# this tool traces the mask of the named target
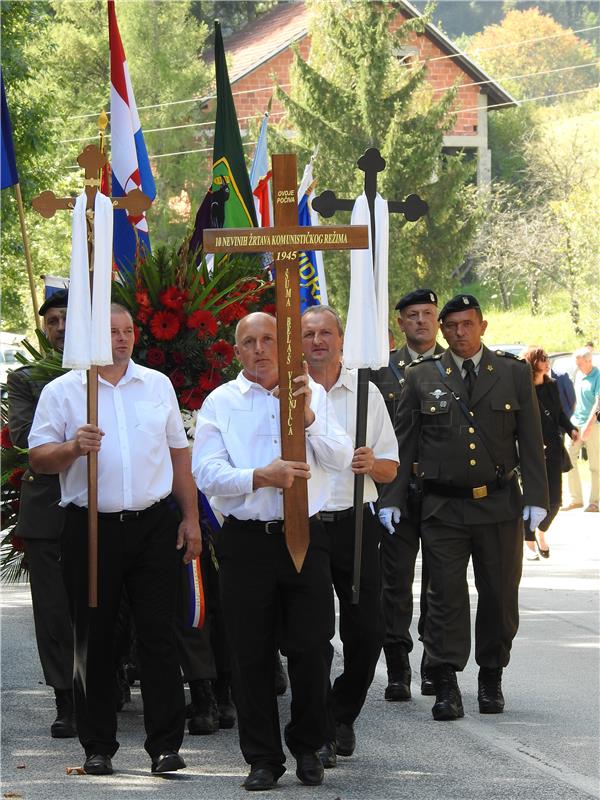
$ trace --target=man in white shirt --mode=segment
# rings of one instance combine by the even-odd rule
[[[78,735],[86,755],[84,772],[95,775],[112,774],[111,758],[118,748],[113,653],[115,626],[123,585],[128,591],[136,627],[147,739],[144,745],[152,760],[152,772],[168,772],[186,767],[178,752],[184,733],[185,703],[174,633],[174,612],[181,551],[185,544],[184,562],[189,562],[201,549],[197,496],[191,473],[187,439],[173,388],[165,375],[135,364],[131,359],[134,342],[134,325],[128,310],[116,304],[111,308],[112,365],[98,368],[98,427],[86,422],[86,372],[73,371],[47,384],[40,397],[29,438],[31,464],[36,473],[60,473],[61,506],[67,508],[63,541],[63,566],[75,637],[74,694]],[[87,452],[98,451],[98,608],[88,609],[87,528]],[[166,499],[172,493],[181,511],[181,523]]]
[[[217,543],[222,605],[232,651],[233,684],[242,754],[252,768],[243,786],[249,791],[270,790],[285,770],[275,689],[275,656],[278,646],[287,656],[292,699],[291,719],[285,730],[286,744],[297,760],[296,774],[304,785],[319,785],[323,779],[323,769],[317,753],[326,736],[326,701],[334,612],[329,555],[329,544],[318,515],[329,495],[332,474],[348,466],[352,456],[351,442],[327,405],[324,390],[310,381],[307,374],[296,377],[296,396],[304,395],[307,463],[281,460],[276,320],[265,313],[253,313],[242,319],[236,330],[235,353],[243,367],[237,378],[217,388],[206,399],[198,415],[192,465],[198,487],[209,497],[212,507],[226,518]],[[307,480],[310,523],[310,544],[300,575],[296,571],[283,536],[283,489],[291,487],[294,480]]]
[[[331,542],[332,577],[340,608],[340,632],[344,653],[344,671],[335,681],[330,693],[328,736],[320,753],[324,766],[335,767],[337,754],[351,756],[355,747],[354,723],[363,705],[372,680],[383,642],[383,625],[380,602],[379,548],[381,527],[372,507],[377,500],[376,483],[388,483],[394,479],[398,468],[398,446],[393,426],[380,391],[370,382],[366,445],[355,450],[351,465],[333,477],[331,494],[321,515]],[[357,371],[345,369],[342,363],[343,331],[339,315],[329,306],[314,306],[305,311],[302,317],[303,347],[311,378],[323,386],[341,424],[354,441],[356,429]],[[363,542],[359,605],[352,605],[355,510],[353,506],[355,474],[364,474]]]

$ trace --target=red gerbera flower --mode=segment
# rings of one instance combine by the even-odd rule
[[[148,307],[139,307],[136,317],[137,321],[143,324],[147,324],[152,316],[153,312],[152,308]]]
[[[179,366],[183,365],[185,362],[185,358],[184,354],[180,351],[173,351],[171,356],[173,363]]]
[[[168,375],[173,385],[176,389],[184,386],[186,382],[186,377],[184,373],[179,369],[175,369]]]
[[[162,365],[165,361],[165,356],[164,351],[158,348],[151,347],[147,350],[146,357],[146,362],[149,366],[153,367],[157,367]]]
[[[141,333],[140,328],[134,323],[133,327],[134,341],[134,345],[137,345],[140,339]]]
[[[6,425],[1,429],[0,434],[0,446],[4,449],[12,449],[13,445],[10,435],[8,425]]]
[[[180,393],[180,401],[181,407],[190,410],[196,410],[200,408],[205,398],[205,393],[198,386]]]
[[[214,336],[217,330],[217,321],[211,312],[206,310],[200,309],[189,315],[186,323],[188,328],[193,329],[197,329],[197,334],[198,338],[204,338],[208,336]]]
[[[135,299],[139,307],[147,308],[151,308],[151,303],[150,298],[146,290],[135,291]]]
[[[208,363],[215,368],[223,368],[231,364],[234,354],[234,347],[224,340],[219,340],[208,347],[205,352],[205,356]]]
[[[13,488],[18,489],[21,487],[22,477],[26,469],[20,468],[15,468],[13,470],[8,478],[8,482]]]
[[[205,373],[201,375],[198,380],[198,387],[205,392],[209,392],[219,386],[221,382],[220,375],[212,373]]]
[[[173,313],[169,311],[159,311],[154,314],[150,322],[150,328],[152,333],[156,339],[165,341],[172,340],[177,334],[180,327],[180,323],[178,317]]]
[[[276,315],[276,305],[272,303],[267,303],[262,307],[261,311],[268,314],[275,315]]]
[[[246,314],[246,309],[239,303],[234,302],[219,311],[218,316],[220,321],[225,324],[230,324],[243,318]]]
[[[171,286],[159,294],[159,298],[163,305],[167,308],[174,310],[179,309],[188,299],[188,294],[187,290],[179,290],[176,286]]]

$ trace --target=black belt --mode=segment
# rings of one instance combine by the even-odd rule
[[[423,488],[425,493],[438,495],[446,497],[468,499],[482,499],[487,496],[506,487],[513,477],[514,471],[511,471],[508,475],[485,484],[475,487],[462,487],[439,483],[431,480],[423,480]]]
[[[143,510],[125,510],[113,512],[98,512],[98,518],[103,519],[124,522],[135,520],[157,509],[166,502],[162,500]],[[89,508],[77,506],[76,504],[70,503],[67,507],[68,510],[87,514]]]
[[[284,533],[284,521],[280,519],[267,521],[257,520],[242,520],[232,515],[225,517],[225,522],[241,525],[248,528],[252,531],[270,534],[279,534]],[[322,514],[318,513],[309,517],[309,521],[319,520]]]
[[[351,517],[355,511],[353,507],[338,511],[321,511],[319,514],[321,521],[325,523],[330,523],[339,521]],[[363,504],[363,513],[365,508],[368,504]]]

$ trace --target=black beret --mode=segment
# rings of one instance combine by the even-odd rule
[[[465,294],[459,294],[452,298],[445,304],[440,313],[438,318],[441,322],[449,314],[455,312],[459,312],[471,309],[476,309],[480,310],[480,306],[478,300],[473,295]]]
[[[59,289],[49,296],[48,298],[39,309],[39,315],[44,316],[46,312],[52,308],[65,307],[68,305],[68,289]]]
[[[437,295],[430,289],[425,288],[423,289],[417,289],[405,295],[399,299],[395,307],[396,311],[400,311],[406,307],[411,305],[424,304],[433,304],[437,306],[438,300]]]

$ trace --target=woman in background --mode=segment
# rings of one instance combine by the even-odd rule
[[[538,560],[538,554],[544,558],[548,558],[550,553],[544,534],[549,528],[560,507],[562,499],[563,443],[563,432],[567,432],[574,442],[579,438],[579,431],[570,421],[562,409],[557,384],[550,376],[550,361],[543,348],[536,346],[529,346],[521,356],[531,365],[541,419],[550,502],[548,514],[540,524],[537,533],[525,525],[526,560]]]

